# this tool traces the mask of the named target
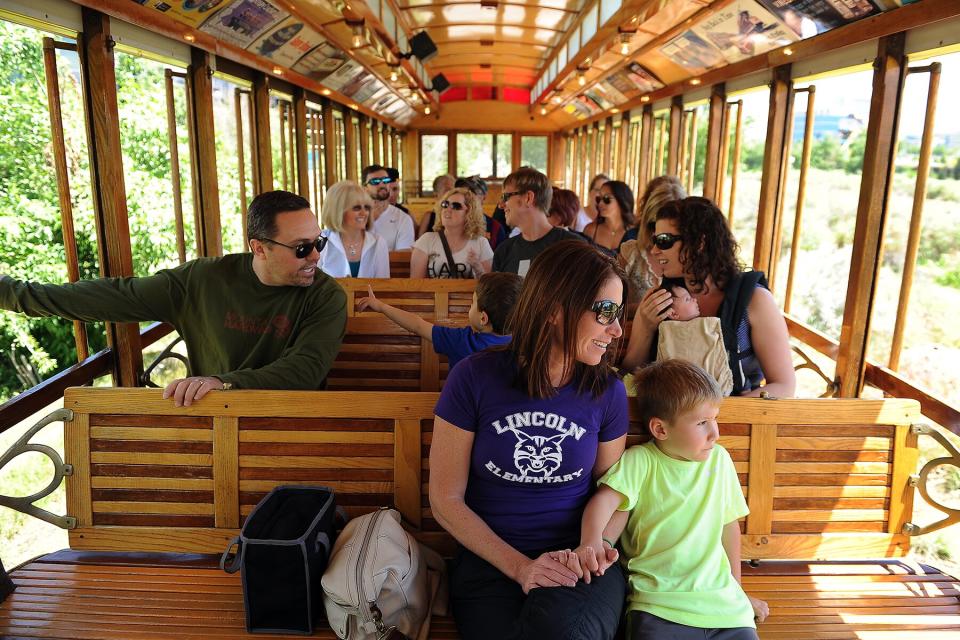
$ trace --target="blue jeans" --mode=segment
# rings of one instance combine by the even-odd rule
[[[461,548],[450,565],[450,590],[452,611],[460,636],[466,640],[611,640],[616,634],[627,591],[626,579],[618,563],[611,566],[603,576],[593,577],[589,585],[580,580],[575,587],[541,587],[524,594],[520,585],[502,573],[495,567],[468,550]]]

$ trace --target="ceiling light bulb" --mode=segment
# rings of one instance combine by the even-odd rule
[[[620,54],[625,56],[629,54],[630,51],[628,42],[622,42],[620,48]]]
[[[396,69],[392,69],[389,77],[391,82],[397,82],[398,78],[398,75]]]
[[[324,89],[320,92],[324,95],[327,96],[331,95],[331,91],[328,89]]]
[[[648,102],[649,102],[650,98],[648,95],[645,95],[641,97],[641,102],[645,103]]]
[[[543,107],[541,107],[540,112],[541,116],[545,116],[547,114],[547,110],[545,106]]]
[[[788,47],[787,47],[783,49],[783,51],[784,55],[789,56],[790,56],[794,53],[793,52],[792,48]]]
[[[195,42],[196,39],[194,35],[189,33],[184,35],[184,39],[189,42]]]
[[[700,85],[701,84],[701,80],[698,78],[694,78],[690,80],[690,84],[694,86]]]
[[[426,106],[424,110],[425,115],[430,115],[431,113],[431,108],[428,106]]]
[[[282,75],[283,73],[283,68],[282,68],[278,66],[274,66],[272,70],[273,74],[278,75]]]
[[[555,104],[561,104],[563,100],[561,96],[554,96],[551,101]]]
[[[586,82],[586,80],[585,76],[583,72],[578,72],[578,76],[577,78],[579,86],[585,86]]]
[[[363,42],[362,36],[358,34],[354,34],[352,38],[352,48],[359,48],[362,46]]]

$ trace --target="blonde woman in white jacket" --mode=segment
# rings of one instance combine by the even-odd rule
[[[324,228],[323,235],[328,238],[327,246],[321,256],[321,270],[333,277],[389,278],[389,251],[386,242],[371,231],[372,223],[371,211],[372,203],[371,198],[361,186],[351,181],[340,181],[331,186],[327,192],[322,209],[321,221]]]

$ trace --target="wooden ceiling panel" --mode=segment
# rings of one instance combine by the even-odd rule
[[[543,0],[535,1],[511,0],[508,2],[501,2],[500,5],[539,7],[557,9],[573,12],[579,11],[583,4],[583,0]],[[478,0],[449,0],[445,1],[433,0],[397,0],[396,4],[401,10],[417,7],[432,7],[437,6],[441,7],[445,6],[463,4],[470,4],[479,6]]]
[[[478,4],[461,4],[415,8],[405,11],[413,27],[420,28],[442,27],[457,24],[499,24],[520,26],[537,29],[548,29],[560,32],[564,31],[575,14],[570,12],[534,6],[502,5],[494,10],[482,7]]]
[[[447,42],[462,42],[466,40],[492,40],[543,46],[550,46],[555,40],[558,32],[542,29],[532,29],[511,25],[480,24],[476,25],[453,25],[442,28],[433,28],[429,29],[430,36],[440,49]]]

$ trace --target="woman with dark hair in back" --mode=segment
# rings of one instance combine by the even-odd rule
[[[711,200],[699,197],[688,197],[682,200],[669,202],[658,210],[649,252],[651,264],[666,278],[683,277],[691,294],[696,298],[703,317],[719,316],[733,380],[733,395],[759,396],[763,390],[777,397],[793,397],[796,384],[786,323],[762,272],[743,270],[737,255],[739,249],[722,212]],[[671,293],[663,289],[655,288],[649,290],[640,303],[634,318],[628,348],[621,366],[628,370],[650,361],[651,347],[658,325],[670,315]]]
[[[571,550],[579,545],[581,516],[595,481],[623,454],[628,421],[625,389],[610,365],[612,343],[620,336],[625,290],[624,275],[615,259],[580,241],[562,241],[547,248],[533,261],[507,326],[513,337],[509,345],[468,356],[451,370],[436,408],[430,457],[429,495],[433,516],[460,544],[450,572],[451,603],[458,630],[465,640],[498,638],[608,640],[615,635],[625,597],[625,579],[611,546],[602,562],[604,574],[585,581]]]
[[[634,195],[628,185],[620,181],[607,181],[600,189],[595,201],[598,214],[596,220],[584,229],[584,234],[590,238],[599,246],[617,253],[622,242],[637,238],[637,231],[635,227],[634,204]]]

